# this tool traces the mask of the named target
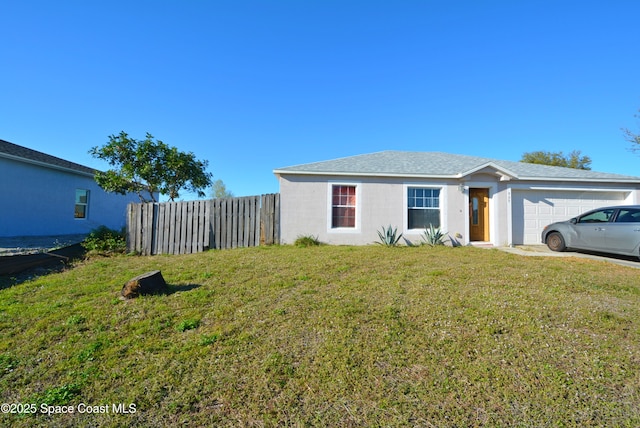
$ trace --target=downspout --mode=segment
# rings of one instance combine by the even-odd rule
[[[513,227],[512,220],[513,222],[512,209],[512,191],[511,186],[507,185],[507,227],[508,247],[514,247],[513,242]]]

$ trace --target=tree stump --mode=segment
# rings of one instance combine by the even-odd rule
[[[123,287],[121,293],[125,299],[129,299],[137,297],[140,295],[149,294],[157,294],[166,292],[168,287],[160,271],[158,270],[145,273],[129,280]]]

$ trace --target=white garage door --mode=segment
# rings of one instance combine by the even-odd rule
[[[625,203],[626,192],[563,191],[543,190],[520,190],[512,192],[513,226],[513,244],[541,244],[540,237],[543,227],[553,222],[567,220],[589,210],[610,205],[620,205]]]

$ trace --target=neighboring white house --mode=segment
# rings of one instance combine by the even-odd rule
[[[640,196],[640,177],[631,176],[435,152],[386,151],[276,169],[273,173],[279,178],[281,199],[281,243],[293,243],[298,236],[316,236],[320,241],[332,244],[370,244],[379,240],[377,231],[391,225],[411,243],[419,243],[425,226],[433,224],[463,245],[473,242],[482,242],[500,246],[526,244],[540,244],[540,235],[544,226],[555,221],[566,220],[590,209],[608,205],[637,204]]]
[[[0,210],[0,237],[71,235],[87,234],[93,229],[102,225],[118,230],[126,225],[126,207],[129,202],[140,202],[136,194],[120,195],[106,192],[99,187],[94,180],[94,169],[71,162],[2,140],[0,140],[0,199],[2,203]]]

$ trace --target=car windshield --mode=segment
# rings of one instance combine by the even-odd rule
[[[615,210],[613,209],[604,209],[602,210],[594,211],[583,216],[578,219],[578,223],[590,223],[609,222],[612,217]]]

